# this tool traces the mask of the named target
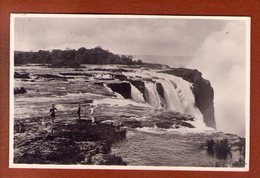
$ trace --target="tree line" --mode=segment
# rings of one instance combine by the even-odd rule
[[[107,50],[102,49],[102,48],[98,46],[96,47],[91,49],[87,49],[83,47],[79,48],[78,50],[72,49],[61,50],[59,49],[55,49],[51,51],[40,50],[36,52],[29,52],[15,51],[14,56],[14,61],[15,65],[31,63],[42,64],[50,64],[51,67],[80,67],[81,64],[121,64],[130,65],[139,64],[143,64],[143,63],[140,59],[136,61],[135,60],[134,61],[132,56],[128,55],[120,55],[114,54],[111,52]]]

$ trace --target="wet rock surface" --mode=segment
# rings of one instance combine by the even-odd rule
[[[15,72],[14,74],[14,78],[19,78],[26,79],[30,79],[29,73],[21,73]]]
[[[18,94],[22,94],[27,93],[27,91],[24,87],[20,87],[19,89],[19,87],[15,87],[14,89],[14,93],[15,95]]]
[[[115,92],[119,93],[121,95],[126,99],[131,99],[131,85],[128,83],[124,82],[122,83],[111,83],[106,85],[110,88],[111,88],[112,91]]]
[[[75,77],[65,77],[57,75],[49,74],[38,74],[36,78],[37,79],[41,79],[42,78],[52,80],[57,80],[68,81],[68,79],[72,79]]]
[[[164,98],[164,91],[163,87],[161,83],[156,83],[156,89],[161,98],[165,99]]]
[[[119,155],[111,154],[111,147],[114,142],[125,139],[126,131],[117,126],[110,124],[101,123],[97,122],[93,123],[89,120],[84,120],[64,121],[60,120],[53,123],[49,122],[46,122],[46,118],[34,118],[30,119],[26,119],[15,122],[14,133],[15,131],[14,144],[14,163],[20,163],[53,164],[85,164],[96,165],[94,164],[103,165],[126,165],[126,164]]]
[[[226,134],[221,132],[217,132],[212,134],[211,134],[207,140],[206,139],[205,145],[208,154],[212,156],[218,158],[216,159],[221,160],[214,165],[214,166],[219,167],[225,167],[229,165],[229,166],[236,167],[244,167],[245,165],[245,152],[246,148],[245,139],[235,135],[231,134]],[[227,160],[232,160],[229,164]]]

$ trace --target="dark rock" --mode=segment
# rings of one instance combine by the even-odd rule
[[[129,70],[121,68],[115,69],[101,68],[92,68],[94,69],[89,69],[89,71],[104,71],[116,73],[129,72]]]
[[[14,133],[24,133],[26,131],[25,126],[23,123],[16,122],[14,125]]]
[[[117,79],[122,80],[126,80],[127,78],[125,75],[121,74],[114,74],[114,78]]]
[[[214,112],[214,102],[213,104],[214,98],[214,92],[209,81],[204,79],[202,76],[202,73],[195,69],[194,70],[190,69],[182,68],[172,68],[170,69],[165,71],[161,71],[162,73],[166,73],[181,77],[185,80],[192,83],[193,85],[192,90],[195,97],[195,103],[196,105],[200,110],[203,115],[204,121],[206,125],[215,129],[216,129],[216,126]]]
[[[120,156],[110,155],[112,143],[118,140],[126,138],[126,130],[122,129],[118,126],[117,127],[112,124],[104,124],[97,122],[93,123],[89,120],[79,119],[65,124],[59,121],[52,125],[51,133],[49,132],[45,133],[38,128],[41,124],[36,122],[42,119],[35,117],[35,121],[31,119],[23,123],[26,132],[34,132],[29,134],[30,137],[21,137],[17,140],[18,135],[16,137],[14,147],[15,145],[16,150],[14,154],[14,163],[39,164],[91,164],[114,165],[127,165]],[[21,132],[20,126],[17,121],[15,124],[15,132]]]
[[[188,120],[186,121],[194,121],[194,117],[190,117],[186,119]]]
[[[156,87],[157,91],[161,98],[165,100],[164,95],[164,91],[163,87],[161,83],[156,83]]]
[[[178,125],[185,127],[191,128],[195,128],[193,125],[187,122],[182,122]]]
[[[122,140],[126,138],[126,131],[127,133],[126,129],[119,128],[119,130],[118,128],[115,134],[116,134],[116,138],[115,136],[116,140]]]
[[[104,86],[104,83],[102,82],[94,82],[94,84],[100,86]]]
[[[222,139],[224,140],[220,140],[216,141],[215,146],[215,152],[218,159],[226,159],[227,157],[231,152],[230,153],[230,148],[228,144],[228,140],[226,139]]]
[[[27,93],[26,89],[23,87],[19,87],[21,88],[16,87],[15,89],[14,87],[14,94],[22,94]]]
[[[207,149],[208,153],[214,155],[219,159],[227,159],[227,156],[230,155],[231,155],[231,148],[229,144],[228,143],[228,139],[224,139],[218,140],[215,141],[214,139],[210,139],[206,141]]]
[[[206,141],[207,147],[207,149],[208,153],[213,154],[214,153],[214,149],[215,141],[212,139],[210,139]]]
[[[26,79],[30,79],[29,73],[21,73],[15,72],[14,74],[14,78],[21,78]]]
[[[162,121],[160,122],[156,122],[155,124],[158,128],[162,128],[167,129],[172,128],[173,124],[173,122],[166,121]]]
[[[126,126],[132,128],[142,128],[143,126],[141,121],[133,120],[124,120],[122,123],[123,126]]]
[[[179,129],[180,127],[181,126],[175,125],[175,129]]]
[[[42,78],[49,79],[58,79],[62,80],[67,81],[67,79],[73,79],[73,77],[64,77],[56,75],[50,74],[38,74],[36,79]]]
[[[74,71],[85,71],[82,69],[74,69]]]
[[[93,164],[98,165],[126,165],[126,164],[122,159],[120,156],[118,156],[111,154],[99,154],[95,155],[93,158],[92,156],[92,160],[91,160]]]
[[[131,85],[128,83],[124,82],[122,83],[110,83],[106,85],[110,88],[112,88],[110,89],[114,92],[116,92],[120,94],[126,99],[131,99]]]
[[[196,105],[200,110],[203,115],[204,121],[206,125],[215,129],[216,129],[216,126],[214,112],[213,99],[214,101],[214,93],[213,89],[207,81],[203,79],[199,79],[196,83],[193,84],[193,86],[192,90],[194,94],[195,98],[195,103]]]
[[[75,73],[59,73],[60,75],[67,76],[67,75],[72,76],[83,76],[92,77],[92,74],[88,73],[79,73],[73,72]]]

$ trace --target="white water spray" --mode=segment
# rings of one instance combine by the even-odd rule
[[[154,83],[152,82],[145,82],[145,98],[146,102],[147,102],[154,107],[159,109],[159,108],[163,107],[161,105],[161,100],[162,100],[159,95],[156,89],[156,87]]]
[[[163,87],[164,93],[164,97],[166,104],[166,109],[170,111],[182,112],[183,114],[183,107],[181,107],[180,99],[178,95],[177,91],[172,83],[168,80],[160,80],[161,83]]]
[[[135,86],[130,83],[131,87],[131,96],[134,101],[139,102],[145,102],[143,95]]]
[[[163,88],[165,106],[164,107],[166,110],[171,111],[179,112],[190,115],[194,117],[195,117],[195,122],[191,123],[197,128],[201,129],[205,129],[207,128],[203,120],[203,116],[199,109],[196,107],[195,103],[195,99],[192,90],[191,91],[192,84],[182,79],[182,78],[167,74],[149,72],[150,75],[154,77],[153,80],[154,80],[158,83],[161,83]],[[146,92],[147,92],[145,98],[148,103],[156,108],[158,108],[160,101],[160,97],[157,90],[156,91],[156,87],[151,81],[150,83],[146,82],[145,84]],[[154,78],[156,77],[157,79]]]

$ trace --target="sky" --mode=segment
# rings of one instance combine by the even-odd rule
[[[245,95],[246,73],[245,69],[246,53],[246,25],[245,20],[202,19],[162,18],[158,16],[154,18],[87,18],[80,17],[76,18],[64,18],[58,17],[54,18],[40,17],[20,17],[15,18],[14,38],[14,49],[21,51],[31,51],[59,49],[67,49],[65,48],[77,49],[81,47],[90,48],[99,46],[112,52],[118,54],[158,56],[158,61],[153,58],[152,62],[160,63],[160,55],[162,63],[166,63],[172,67],[176,66],[176,56],[183,56],[183,58],[178,58],[178,64],[185,64],[185,67],[198,69],[203,73],[203,77],[209,80],[214,89],[215,95],[214,101],[217,129],[226,132],[238,134],[243,136],[245,132]],[[187,57],[190,57],[189,62],[181,60]],[[163,61],[163,56],[167,57],[167,61]],[[149,58],[143,59],[149,62]]]

